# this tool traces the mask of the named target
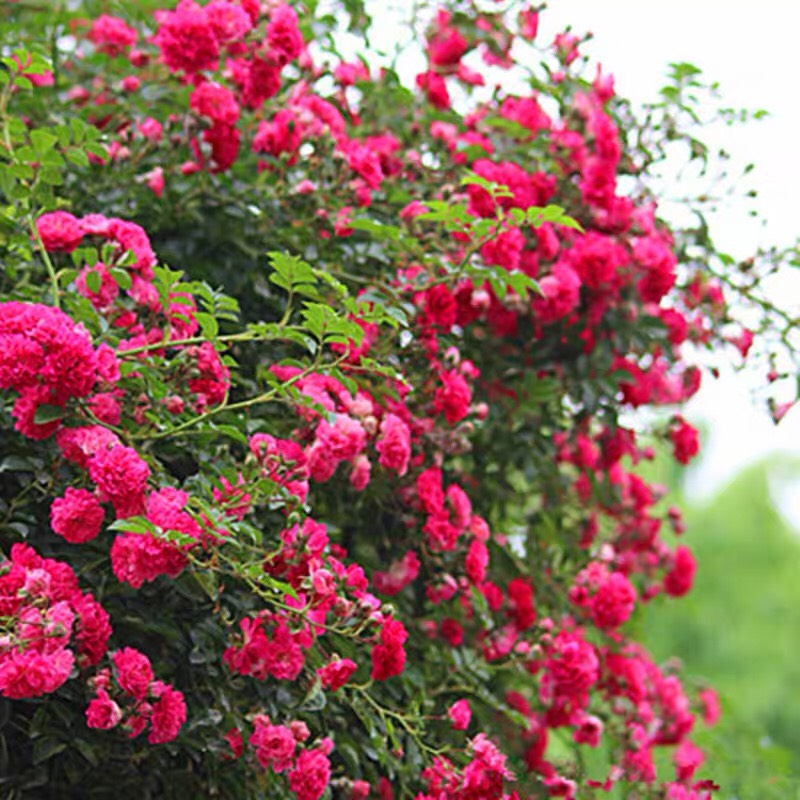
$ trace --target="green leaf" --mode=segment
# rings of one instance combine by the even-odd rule
[[[328,306],[317,303],[305,302],[302,314],[306,327],[318,340],[322,339],[326,326],[332,312]]]
[[[672,62],[668,65],[672,68],[672,75],[676,80],[680,80],[696,76],[702,73],[702,70],[693,64],[686,62]]]
[[[270,281],[290,292],[298,284],[307,284],[314,285],[317,280],[313,270],[308,264],[297,256],[276,251],[272,251],[267,254],[274,271],[269,277]]]
[[[257,565],[260,573],[261,581],[276,591],[282,594],[288,595],[294,599],[298,598],[297,592],[291,584],[285,582],[274,578],[264,573],[261,564]]]
[[[39,406],[36,411],[34,417],[34,423],[42,425],[54,421],[62,419],[65,413],[64,407],[44,404]]]
[[[90,153],[105,161],[108,157],[108,152],[105,146],[99,142],[91,142],[86,144],[85,148],[86,152]]]
[[[73,739],[72,743],[75,747],[87,761],[96,767],[99,763],[99,758],[95,748],[85,741],[80,739]]]
[[[539,284],[533,279],[524,273],[516,271],[512,271],[507,274],[506,279],[507,284],[519,295],[524,297],[528,289],[543,297],[543,293]]]
[[[100,290],[102,286],[102,278],[99,272],[93,269],[90,269],[85,273],[85,277],[87,286],[92,293],[97,294]]]
[[[127,270],[118,268],[111,268],[110,273],[120,289],[128,291],[132,285],[132,279],[130,274]]]
[[[303,332],[294,330],[286,330],[282,337],[299,345],[312,354],[315,354],[318,348],[317,342],[312,338]]]
[[[380,241],[399,241],[403,236],[402,230],[396,226],[384,224],[368,218],[358,218],[353,220],[348,224],[351,228],[369,233],[376,239]]]
[[[39,157],[33,147],[25,145],[16,150],[15,155],[16,160],[20,162],[33,163],[38,161]]]
[[[70,285],[71,283],[75,281],[78,275],[78,270],[74,269],[64,269],[59,272],[58,276],[60,284],[65,287]]]
[[[495,128],[517,139],[528,139],[532,137],[532,131],[514,120],[505,117],[493,116],[483,118],[482,124]]]
[[[508,290],[508,284],[503,280],[494,277],[490,277],[489,282],[494,292],[501,300],[506,297]]]
[[[128,518],[116,520],[107,527],[111,530],[119,530],[124,532],[144,534],[146,533],[153,534],[157,532],[156,526],[144,517],[128,517]]]
[[[66,148],[70,143],[71,137],[69,128],[65,125],[59,125],[53,129],[58,141],[59,146]]]
[[[469,172],[466,176],[462,178],[461,185],[477,185],[483,188],[487,191],[494,197],[514,197],[508,186],[496,183],[488,180],[480,176],[473,172]]]
[[[84,140],[86,133],[87,125],[78,117],[71,117],[69,120],[70,127],[72,132],[73,139],[76,144],[81,144]]]
[[[36,740],[33,746],[33,755],[32,760],[34,765],[40,764],[50,759],[59,753],[63,752],[67,747],[67,743],[45,738]]]
[[[82,167],[88,167],[90,164],[89,158],[84,150],[78,147],[71,147],[65,150],[65,156],[67,160],[76,165]]]
[[[219,598],[219,591],[216,573],[204,570],[192,572],[198,583],[210,600],[215,601]]]
[[[196,542],[195,537],[180,531],[172,530],[161,531],[160,538],[180,546],[186,545],[190,545]]]
[[[315,287],[308,284],[298,284],[293,287],[293,291],[297,294],[301,296],[316,300],[320,299],[319,293]]]
[[[59,168],[50,165],[43,165],[39,173],[42,183],[52,186],[60,186],[63,182],[63,177]]]
[[[320,269],[313,269],[313,272],[316,277],[329,285],[336,293],[340,297],[346,297],[349,293],[346,285],[329,273]]]
[[[57,136],[45,130],[37,129],[31,131],[30,138],[32,146],[37,155],[41,157],[43,156],[54,147],[58,140]]]
[[[218,323],[216,319],[213,315],[205,313],[196,313],[195,317],[200,326],[202,334],[208,339],[213,340],[217,338],[219,330]]]
[[[34,471],[36,467],[27,459],[19,456],[12,455],[4,457],[0,464],[0,472],[13,471]]]
[[[359,388],[357,382],[343,373],[338,369],[331,370],[331,375],[344,385],[351,396],[355,398]]]
[[[541,226],[544,222],[560,225],[582,231],[583,229],[579,222],[566,214],[563,208],[555,205],[549,205],[543,208],[534,206],[527,209],[526,215],[528,223],[536,228]]]
[[[215,430],[245,445],[248,445],[248,440],[244,433],[237,426],[229,424],[217,425]]]
[[[322,688],[319,680],[315,680],[311,688],[297,708],[302,711],[309,712],[318,712],[325,708],[327,701],[326,695]]]

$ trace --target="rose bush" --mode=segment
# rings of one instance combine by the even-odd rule
[[[659,217],[648,179],[675,145],[708,159],[686,118],[702,85],[693,67],[676,64],[671,85],[640,121],[599,69],[591,80],[579,38],[568,31],[540,47],[534,6],[464,2],[419,9],[410,30],[425,64],[409,82],[368,46],[369,17],[363,4],[259,2],[87,3],[50,8],[20,3],[5,9],[14,38],[2,56],[0,379],[4,448],[0,469],[0,627],[0,776],[7,797],[238,797],[459,800],[594,796],[708,798],[716,788],[691,733],[718,716],[714,691],[654,662],[629,632],[639,604],[690,591],[696,566],[689,548],[676,543],[681,518],[635,470],[660,436],[684,465],[698,453],[697,433],[676,410],[700,387],[705,352],[742,359],[756,340],[779,386],[791,343],[791,318],[761,291],[758,277],[787,254],[771,253],[740,265],[715,250],[705,228],[671,227]],[[727,304],[740,295],[762,314],[742,327]],[[341,56],[348,20],[354,53]],[[634,414],[642,406],[668,409],[662,416]]]

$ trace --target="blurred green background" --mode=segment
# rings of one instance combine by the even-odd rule
[[[726,800],[757,798],[800,799],[800,535],[774,506],[775,486],[800,486],[800,460],[778,455],[748,467],[711,498],[701,503],[688,502],[682,490],[693,480],[693,470],[680,471],[665,458],[657,460],[650,478],[671,486],[670,500],[684,511],[687,528],[681,539],[694,550],[699,565],[694,591],[678,601],[661,597],[649,604],[637,620],[639,637],[660,662],[676,656],[683,662],[686,674],[710,682],[720,694],[724,714],[715,729],[702,729],[695,741],[707,751],[708,763],[698,777],[712,777],[721,787],[720,797]]]

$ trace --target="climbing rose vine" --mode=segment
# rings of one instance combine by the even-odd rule
[[[661,439],[681,465],[698,455],[698,435],[679,410],[723,360],[766,359],[777,419],[793,401],[779,394],[790,364],[791,318],[760,292],[759,276],[787,255],[774,252],[740,264],[715,250],[705,227],[669,226],[649,180],[676,147],[703,164],[710,159],[691,124],[693,99],[707,88],[691,65],[674,65],[670,84],[640,118],[614,91],[614,79],[583,57],[584,40],[569,31],[542,42],[537,8],[523,2],[416,4],[414,19],[397,23],[395,58],[370,47],[370,4],[249,0],[98,2],[6,5],[0,63],[0,421],[3,431],[0,489],[0,772],[5,797],[188,797],[476,800],[606,796],[706,800],[717,788],[692,735],[720,714],[714,690],[653,659],[631,634],[642,604],[690,592],[697,566],[680,539],[681,516],[640,473]],[[745,328],[728,307],[732,299],[752,311]]]

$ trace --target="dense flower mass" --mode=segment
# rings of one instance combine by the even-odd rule
[[[82,398],[89,394],[97,378],[97,358],[88,333],[60,310],[38,304],[10,302],[0,304],[0,388],[12,390],[18,395],[12,412],[17,430],[34,439],[47,438],[58,425],[57,420],[41,423],[36,421],[36,413],[42,405],[63,406],[72,398]]]
[[[638,466],[657,455],[635,409],[656,408],[652,432],[681,465],[698,455],[701,440],[679,409],[700,387],[703,370],[689,359],[701,348],[748,357],[759,337],[733,322],[725,297],[737,284],[709,272],[718,254],[693,230],[671,229],[648,190],[648,174],[666,128],[680,141],[668,93],[650,121],[638,123],[616,96],[611,75],[586,73],[581,38],[567,30],[551,44],[537,41],[540,10],[526,3],[491,9],[469,1],[418,10],[419,74],[404,76],[374,53],[343,56],[341,19],[318,3],[179,0],[147,14],[119,7],[117,17],[72,3],[68,37],[18,4],[8,14],[50,42],[24,59],[23,35],[0,103],[4,271],[0,289],[0,420],[10,431],[0,472],[0,696],[15,701],[55,695],[52,703],[12,705],[14,752],[21,784],[46,772],[55,795],[84,784],[134,797],[185,791],[188,796],[451,800],[524,800],[622,795],[708,800],[714,791],[694,730],[719,718],[717,696],[656,663],[631,636],[644,603],[688,593],[698,570],[677,512],[662,508],[663,489],[640,476]],[[352,33],[369,24],[360,3],[346,3]],[[545,61],[532,83],[516,80],[541,54]]]
[[[111,631],[108,615],[89,593],[81,593],[74,572],[67,564],[42,557],[26,544],[15,544],[11,549],[10,558],[0,565],[0,607],[4,622],[4,635],[0,647],[0,695],[12,699],[32,698],[54,692],[69,678],[74,666],[89,667],[99,662],[104,654]]]

